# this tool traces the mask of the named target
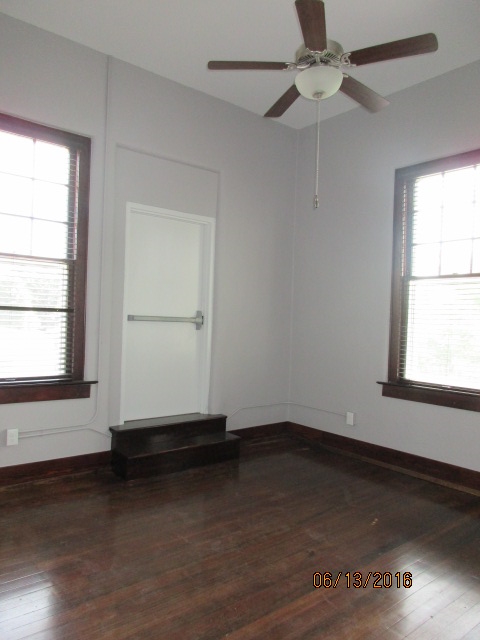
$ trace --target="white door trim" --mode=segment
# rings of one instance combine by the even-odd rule
[[[124,404],[125,390],[126,345],[127,321],[127,300],[125,294],[129,252],[129,227],[132,215],[137,213],[156,216],[181,221],[200,226],[202,230],[202,269],[200,286],[201,290],[201,308],[204,313],[204,321],[203,328],[199,333],[202,339],[200,351],[198,379],[199,383],[200,413],[209,413],[209,402],[211,363],[212,326],[214,279],[215,223],[215,218],[182,212],[131,202],[126,202],[125,264],[122,333],[121,384],[120,413],[121,424],[124,422],[125,410]]]

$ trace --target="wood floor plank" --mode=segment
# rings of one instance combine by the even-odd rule
[[[462,640],[477,640],[480,636],[480,624],[476,624],[475,627],[471,629],[468,633],[463,636]]]
[[[280,640],[305,640],[330,637],[340,640],[469,640],[480,637],[480,498],[319,449],[313,450],[283,435],[242,444],[241,462],[233,461],[158,478],[121,482],[107,470],[0,489],[2,536],[0,540],[0,639],[7,640],[197,640],[274,638]],[[358,589],[346,582],[356,572],[382,576],[412,574],[412,586],[373,587],[373,579]],[[337,586],[313,588],[314,572],[341,574]]]
[[[415,640],[439,640],[447,633],[451,635],[452,630],[456,628],[457,622],[465,613],[473,608],[477,603],[477,597],[473,583],[470,587],[466,583],[467,590],[454,600],[435,616],[431,616],[424,624],[415,631]]]

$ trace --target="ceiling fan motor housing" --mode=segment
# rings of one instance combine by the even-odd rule
[[[303,45],[297,50],[295,58],[297,68],[302,69],[307,68],[313,64],[320,63],[327,65],[342,66],[349,63],[345,60],[344,51],[341,45],[337,42],[333,40],[327,40],[327,49],[321,52],[313,52]]]

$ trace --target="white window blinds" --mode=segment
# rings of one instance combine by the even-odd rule
[[[71,379],[74,371],[75,338],[78,310],[76,286],[79,185],[79,155],[74,142],[64,144],[51,139],[52,135],[44,136],[0,130],[0,381],[56,379]],[[68,136],[60,131],[60,138]]]
[[[480,389],[480,165],[476,164],[425,175],[411,176],[404,182],[404,225],[403,300],[402,327],[400,339],[399,368],[400,377],[407,381],[467,389]]]

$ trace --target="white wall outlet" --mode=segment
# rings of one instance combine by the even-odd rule
[[[9,446],[18,445],[18,429],[7,429],[6,434],[6,445]]]
[[[350,426],[354,426],[356,421],[356,416],[354,412],[346,412],[346,425]]]

